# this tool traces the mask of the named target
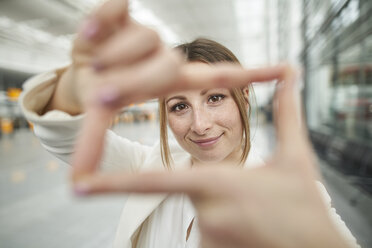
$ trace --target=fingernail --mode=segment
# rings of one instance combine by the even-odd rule
[[[100,94],[99,98],[100,102],[102,105],[115,107],[116,106],[119,99],[119,94],[117,89],[113,87],[106,87],[102,89],[99,94]]]
[[[84,37],[89,40],[92,39],[98,34],[99,30],[99,24],[96,20],[92,19],[87,19],[83,24],[81,29]]]
[[[79,182],[74,185],[74,193],[79,196],[83,196],[88,194],[91,190],[91,186],[84,182]]]

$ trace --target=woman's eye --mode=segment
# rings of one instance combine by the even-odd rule
[[[226,97],[223,95],[213,95],[209,97],[208,102],[212,103],[216,103],[219,102],[224,98]]]
[[[172,113],[174,111],[178,112],[176,111],[181,111],[187,108],[187,105],[182,103],[174,105],[171,109]]]

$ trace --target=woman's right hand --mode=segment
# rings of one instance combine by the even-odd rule
[[[128,0],[109,0],[92,12],[81,26],[73,45],[72,54],[72,63],[61,76],[54,94],[46,110],[58,109],[74,115],[86,112],[88,108],[96,109],[103,107],[105,113],[111,115],[120,108],[135,102],[143,101],[161,96],[173,91],[194,88],[203,88],[221,86],[242,85],[254,81],[272,80],[278,76],[280,71],[278,67],[254,70],[245,70],[237,65],[225,64],[212,67],[191,64],[186,62],[179,52],[165,46],[156,32],[136,22],[128,14]]]
[[[179,66],[182,62],[181,57],[178,53],[165,47],[156,32],[135,22],[128,14],[128,2],[123,0],[112,0],[106,2],[91,14],[82,25],[74,42],[71,57],[73,62],[61,76],[54,95],[46,110],[58,109],[74,115],[84,112],[88,106],[101,102],[115,110],[136,101],[141,101],[153,97],[163,89],[167,89],[178,77]]]
[[[124,0],[109,0],[92,13],[81,28],[74,43],[72,54],[73,63],[62,76],[48,109],[59,109],[72,114],[86,113],[81,133],[76,145],[75,154],[72,160],[73,169],[72,176],[74,180],[96,171],[101,157],[104,144],[104,136],[112,118],[116,111],[128,104],[162,96],[175,91],[196,88],[221,87],[230,87],[246,85],[251,82],[264,81],[276,79],[282,71],[281,67],[247,70],[236,64],[205,65],[201,63],[186,63],[185,59],[176,51],[166,47],[155,32],[131,19],[128,12],[128,2]]]

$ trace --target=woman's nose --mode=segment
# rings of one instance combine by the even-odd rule
[[[203,135],[206,134],[211,127],[212,125],[212,121],[207,111],[206,111],[201,107],[197,108],[194,108],[193,111],[193,121],[191,126],[191,130],[197,134],[199,135]]]

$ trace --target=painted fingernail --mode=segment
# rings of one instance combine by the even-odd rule
[[[119,99],[119,93],[117,89],[113,87],[106,87],[102,89],[99,94],[100,94],[99,99],[101,104],[105,106],[109,106],[114,107],[116,106]]]
[[[84,37],[89,40],[92,39],[98,34],[99,30],[99,24],[96,20],[92,19],[87,19],[83,24],[81,29]]]
[[[83,196],[88,195],[88,194],[91,190],[91,186],[88,184],[84,182],[79,182],[74,185],[74,193],[79,196]]]

